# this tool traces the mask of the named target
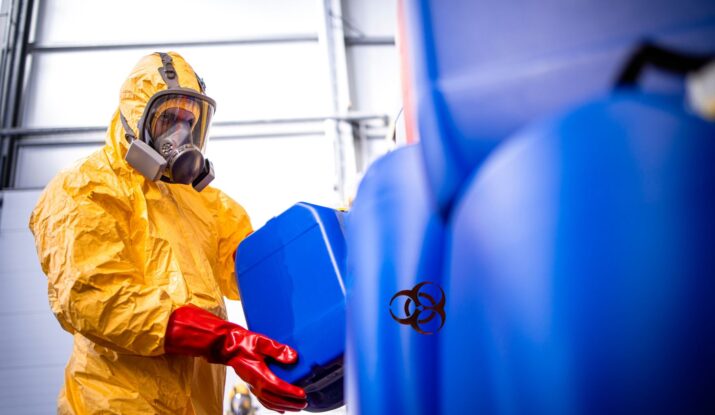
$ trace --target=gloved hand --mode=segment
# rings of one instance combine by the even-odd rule
[[[165,337],[165,351],[170,354],[175,354],[205,357],[210,363],[219,363],[231,366],[244,381],[249,384],[251,391],[266,408],[281,412],[302,410],[307,406],[306,395],[303,390],[280,379],[271,372],[264,361],[266,357],[270,357],[282,363],[294,363],[297,358],[297,352],[288,346],[279,343],[269,338],[222,319],[209,312],[192,305],[187,305],[177,309],[171,314]]]

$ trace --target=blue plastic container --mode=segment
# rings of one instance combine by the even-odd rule
[[[683,98],[623,92],[587,104],[523,130],[495,152],[472,181],[451,222],[448,234],[446,312],[450,320],[441,338],[442,398],[441,413],[528,414],[715,413],[715,324],[715,255],[715,124],[697,118],[682,107]]]
[[[461,194],[468,179],[500,142],[529,123],[610,91],[616,72],[637,44],[646,39],[680,50],[696,53],[711,53],[715,40],[715,0],[629,0],[550,1],[547,8],[542,2],[513,2],[497,0],[466,1],[456,0],[404,0],[410,75],[420,138],[430,185],[442,212],[447,212]],[[646,82],[651,90],[675,92],[681,89],[681,84],[662,74],[648,73]]]
[[[274,218],[244,240],[237,249],[236,272],[248,329],[266,335],[297,350],[300,357],[295,365],[284,365],[270,361],[269,366],[281,379],[304,388],[308,396],[308,411],[319,412],[343,406],[343,358],[345,343],[345,287],[344,282],[346,249],[342,225],[343,212],[323,207],[301,202]]]
[[[348,294],[347,335],[345,388],[350,412],[354,414],[387,415],[399,414],[428,415],[439,413],[439,373],[438,350],[441,334],[449,324],[449,316],[440,317],[437,313],[416,311],[417,299],[424,300],[423,305],[430,305],[425,295],[431,295],[436,304],[445,297],[439,292],[442,280],[444,225],[435,209],[424,174],[419,146],[408,146],[396,150],[376,161],[368,170],[361,184],[346,225],[349,251],[347,284]],[[415,291],[411,304],[406,303],[407,296],[398,294],[406,290]],[[414,327],[398,320],[412,316],[419,324]]]

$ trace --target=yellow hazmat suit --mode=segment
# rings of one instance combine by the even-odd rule
[[[149,181],[127,164],[124,159],[128,146],[120,118],[120,110],[134,130],[150,97],[167,87],[158,71],[162,64],[158,53],[142,58],[122,86],[119,106],[107,131],[105,146],[58,175],[48,184],[29,219],[43,271],[48,276],[48,294],[52,310],[64,329],[74,335],[74,349],[65,371],[65,384],[58,401],[58,413],[175,414],[220,414],[226,366],[209,364],[205,359],[164,354],[164,336],[169,316],[175,308],[191,303],[226,319],[223,296],[238,300],[233,254],[239,242],[253,230],[244,209],[221,191],[208,187],[199,193],[189,185]],[[193,69],[177,53],[171,53],[181,87],[200,90]]]

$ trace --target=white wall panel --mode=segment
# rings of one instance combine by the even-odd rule
[[[43,188],[60,170],[68,167],[90,154],[97,149],[101,147],[98,143],[88,145],[42,146],[35,146],[21,147],[18,152],[15,182],[15,186],[19,188]]]
[[[63,364],[54,366],[30,367],[7,369],[0,369],[0,413],[16,415],[24,414],[41,415],[53,414],[57,412],[56,402],[63,380]]]
[[[397,0],[342,0],[342,6],[343,14],[347,21],[347,24],[356,28],[363,34],[369,36],[394,36],[396,31],[397,7]],[[358,35],[355,30],[346,27],[346,34],[354,36]]]
[[[50,0],[40,2],[42,19],[37,43],[66,45],[71,44],[144,43],[150,42],[191,41],[302,33],[316,33],[317,2],[313,0],[206,0],[198,2],[190,0],[156,1],[134,0],[113,1],[69,0]]]
[[[261,226],[270,218],[279,214],[296,202],[302,201],[336,207],[337,197],[334,188],[335,182],[333,152],[333,143],[323,136],[293,137],[262,139],[247,139],[212,142],[208,150],[208,156],[214,163],[217,177],[214,184],[242,204],[251,217],[254,228]]]
[[[0,211],[0,233],[8,231],[28,231],[29,216],[39,197],[40,192],[36,190],[29,190],[19,191],[8,191],[3,193],[4,202]]]
[[[0,315],[0,326],[4,329],[3,339],[0,343],[0,369],[60,365],[64,365],[70,356],[72,345],[72,336],[68,333],[63,331],[58,323],[47,307],[44,311]]]
[[[0,252],[2,252],[3,262],[0,266],[0,272],[5,277],[9,277],[16,273],[33,273],[42,275],[41,267],[38,261],[32,235],[26,225],[26,230],[0,233]],[[42,292],[45,297],[47,292]]]
[[[37,264],[36,270],[8,270],[3,267],[3,271],[0,272],[0,317],[4,316],[15,315],[19,313],[35,313],[39,312],[45,314],[51,313],[47,296],[47,279],[41,270],[36,256],[34,250],[34,245],[25,246],[23,259],[32,263]],[[9,236],[0,234],[0,238],[6,238]]]
[[[154,51],[150,49],[135,49],[100,52],[42,53],[32,55],[32,64],[26,92],[23,96],[22,125],[26,127],[58,127],[103,126],[108,125],[118,104],[121,84],[141,57]]]
[[[317,42],[283,44],[259,44],[232,46],[172,48],[185,58],[206,82],[208,95],[216,100],[217,108],[214,121],[226,120],[326,115],[329,99],[324,67],[320,58]],[[23,127],[38,127],[106,126],[118,107],[120,87],[136,63],[144,56],[155,51],[147,49],[36,54],[33,58],[31,81],[24,98]]]
[[[45,414],[56,412],[56,398],[63,380],[63,370],[71,351],[72,336],[63,331],[50,310],[48,302],[46,278],[41,271],[37,257],[32,236],[27,226],[29,215],[39,196],[40,191],[6,191],[2,193],[3,203],[0,212],[0,297],[0,330],[3,334],[3,340],[0,344],[0,414]]]
[[[353,108],[358,111],[387,114],[393,119],[402,107],[398,59],[395,46],[378,46],[352,46],[347,51],[347,55],[351,80],[351,90],[353,102]]]

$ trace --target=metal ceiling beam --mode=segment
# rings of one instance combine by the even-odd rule
[[[314,34],[295,34],[289,35],[254,37],[230,39],[192,41],[153,42],[143,43],[113,44],[58,45],[52,45],[30,44],[30,53],[54,53],[121,50],[132,49],[163,49],[181,47],[207,47],[224,46],[279,43],[293,43],[318,42],[318,36]]]
[[[391,36],[346,36],[345,39],[346,46],[395,46],[395,38]]]
[[[211,125],[215,127],[268,125],[277,124],[301,124],[323,122],[327,120],[340,122],[357,123],[369,121],[373,120],[378,121],[385,127],[389,122],[389,116],[386,114],[372,114],[354,113],[352,114],[286,118],[276,118],[214,121]],[[96,126],[89,126],[85,127],[61,127],[37,128],[17,127],[0,129],[0,135],[9,136],[23,136],[59,135],[72,134],[95,133],[104,133],[108,127]]]
[[[30,43],[28,53],[54,53],[100,51],[106,51],[140,49],[162,49],[182,47],[206,47],[263,44],[299,43],[318,42],[320,37],[315,34],[294,34],[290,35],[270,36],[195,41],[152,42],[144,43],[110,44],[59,45],[46,45]],[[345,36],[345,46],[395,46],[394,36]]]

